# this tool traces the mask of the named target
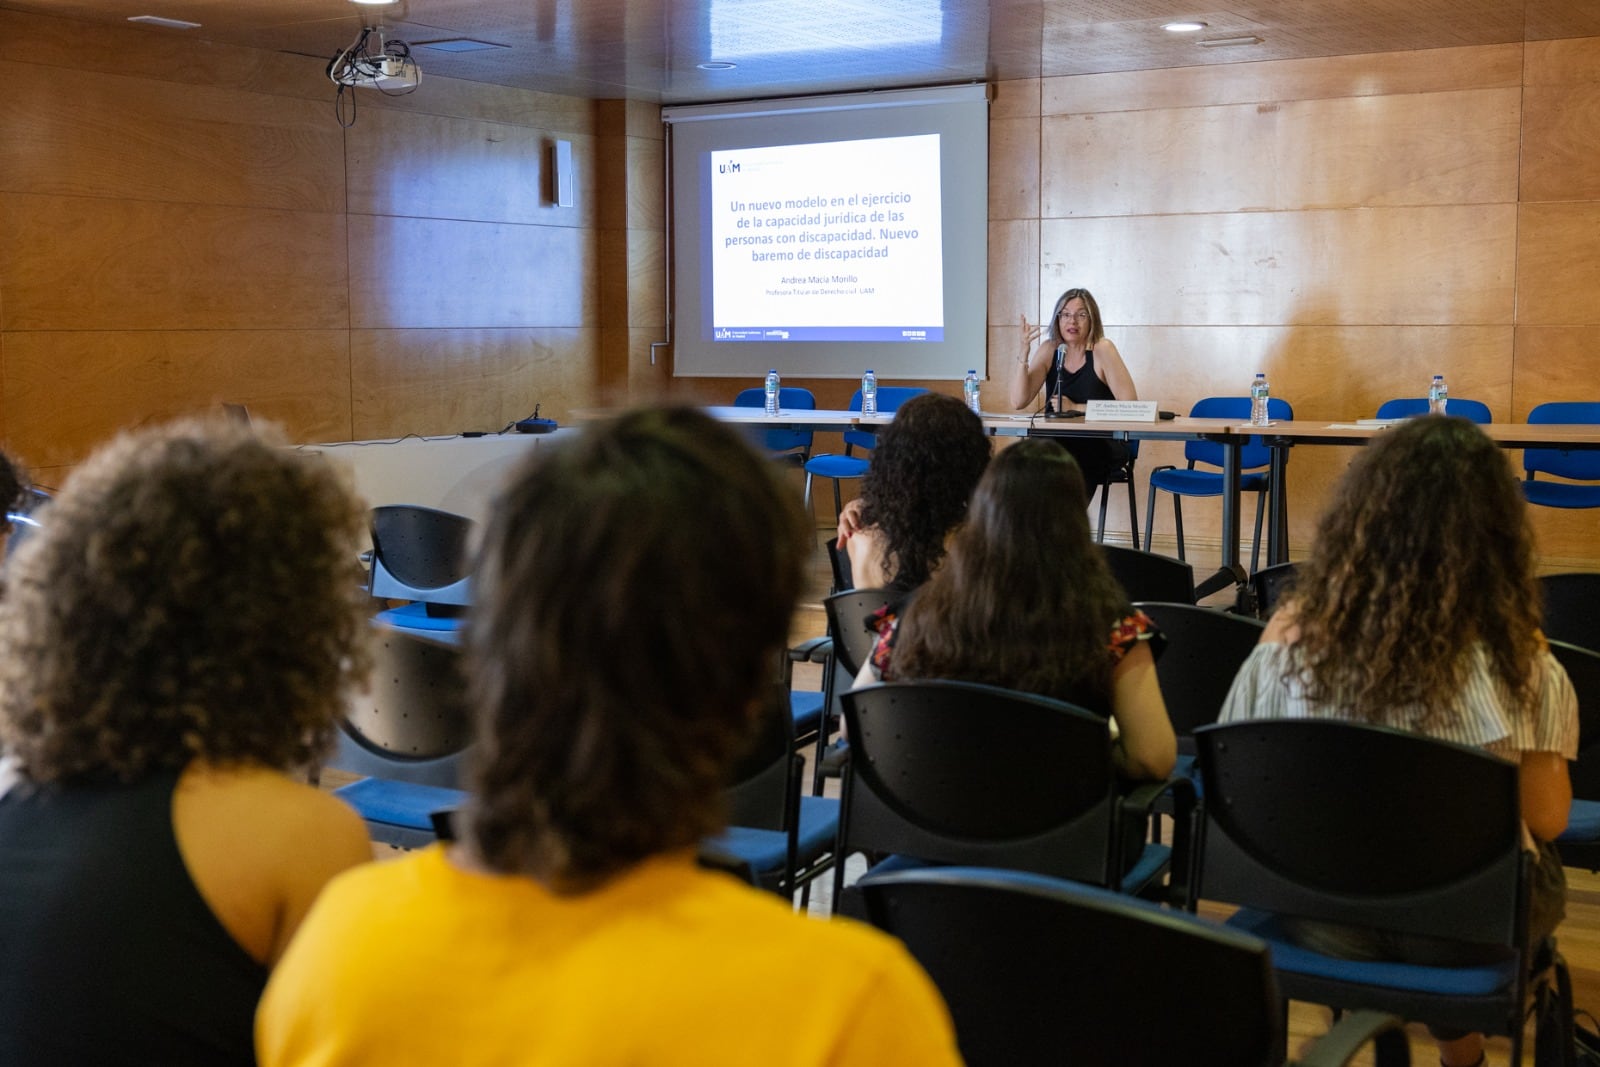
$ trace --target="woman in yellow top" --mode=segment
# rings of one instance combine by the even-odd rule
[[[722,826],[722,785],[761,708],[787,630],[810,546],[795,501],[735,434],[696,411],[633,412],[538,453],[511,480],[490,523],[476,586],[484,595],[468,631],[480,736],[462,842],[351,873],[325,891],[267,990],[258,1019],[258,1051],[263,1067],[331,1067],[348,1064],[557,1065],[945,1065],[959,1062],[948,1016],[932,985],[899,944],[864,927],[797,916],[786,902],[695,866],[696,843]]]

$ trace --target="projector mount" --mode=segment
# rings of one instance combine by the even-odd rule
[[[420,81],[420,69],[412,56],[410,44],[397,38],[386,38],[382,26],[365,26],[352,44],[336,54],[328,64],[327,75],[338,88],[336,104],[343,125],[347,126],[354,123],[354,102],[352,98],[350,123],[343,122],[343,95],[346,88],[360,87],[377,89],[387,95],[402,95],[415,91]]]

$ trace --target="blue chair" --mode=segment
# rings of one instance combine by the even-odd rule
[[[1333,720],[1280,719],[1213,724],[1195,731],[1204,793],[1203,895],[1209,901],[1240,906],[1226,925],[1269,942],[1280,988],[1287,998],[1351,1010],[1378,1010],[1438,1028],[1511,1037],[1510,1063],[1519,1064],[1529,993],[1569,981],[1553,939],[1530,945],[1528,923],[1529,854],[1524,850],[1517,766],[1479,749],[1377,726]],[[1354,960],[1322,954],[1298,943],[1283,916],[1483,947],[1482,962],[1453,965]],[[1535,1062],[1570,1062],[1542,1057],[1560,1050],[1539,1048]]]
[[[846,479],[859,479],[866,473],[870,457],[854,455],[855,447],[871,451],[876,445],[875,431],[858,429],[844,432],[845,453],[841,454],[826,453],[812,457],[804,465],[806,476],[804,499],[805,514],[810,515],[812,506],[812,484],[814,476],[832,479],[836,519],[842,508],[840,481]],[[919,387],[894,387],[880,386],[877,391],[877,406],[879,414],[890,414],[908,399],[929,390]],[[862,410],[862,397],[859,388],[852,396],[848,410],[858,412]]]
[[[779,428],[765,429],[759,438],[759,446],[773,459],[802,466],[809,460],[813,439],[813,431]],[[807,389],[796,387],[781,387],[779,400],[780,410],[816,410],[815,396]],[[743,390],[735,397],[734,406],[760,408],[765,404],[765,388],[757,387]]]
[[[1151,472],[1144,549],[1150,552],[1153,536],[1157,491],[1166,491],[1173,496],[1178,559],[1185,560],[1185,552],[1181,507],[1181,497],[1220,497],[1224,490],[1223,477],[1224,445],[1209,441],[1190,441],[1185,446],[1186,469],[1164,464]],[[1271,461],[1271,451],[1258,436],[1253,436],[1243,448],[1240,460],[1240,491],[1256,493],[1258,497],[1250,571],[1254,572],[1258,566],[1265,500],[1270,482],[1266,469]],[[1245,397],[1207,397],[1196,403],[1189,413],[1191,417],[1248,420],[1250,415],[1251,398]],[[1269,397],[1269,417],[1274,421],[1293,420],[1293,409],[1287,400]],[[1196,470],[1197,464],[1215,467],[1216,471]]]
[[[377,628],[371,690],[354,701],[339,727],[336,751],[323,767],[368,776],[334,791],[363,817],[374,840],[404,849],[426,845],[435,839],[432,813],[461,806],[466,796],[459,788],[464,757],[473,739],[472,715],[464,697],[465,684],[455,635],[438,635],[387,626]]]
[[[1427,397],[1413,398],[1397,398],[1386,401],[1378,408],[1375,417],[1379,419],[1398,419],[1427,414],[1429,409]],[[1446,409],[1448,415],[1466,418],[1477,424],[1488,424],[1493,422],[1492,413],[1486,404],[1475,400],[1450,397]]]
[[[1528,503],[1542,506],[1571,509],[1600,507],[1600,485],[1578,485],[1571,482],[1537,481],[1536,474],[1543,473],[1574,481],[1600,482],[1600,452],[1553,449],[1525,449],[1523,459],[1527,478],[1521,483]],[[1528,413],[1528,424],[1567,424],[1600,423],[1600,402],[1553,402],[1538,405]]]
[[[870,922],[904,942],[937,986],[950,1009],[963,1059],[971,1067],[1028,1064],[1114,1064],[1125,1067],[1183,1064],[1277,1067],[1282,1064],[1282,1009],[1266,943],[1213,922],[1103,890],[1045,876],[995,869],[959,867],[869,875],[858,883]],[[1300,1063],[1341,1064],[1372,1038],[1402,1025],[1395,1016],[1360,1011],[1347,1017]]]
[[[1558,640],[1550,640],[1550,650],[1567,674],[1577,697],[1580,718],[1578,757],[1568,765],[1573,795],[1567,828],[1556,840],[1555,845],[1565,866],[1600,871],[1600,652]]]

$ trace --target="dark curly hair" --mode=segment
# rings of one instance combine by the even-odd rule
[[[479,743],[472,766],[474,804],[468,811],[466,841],[478,860],[495,871],[532,876],[563,891],[583,892],[651,855],[691,846],[723,824],[722,791],[733,760],[741,755],[787,634],[810,544],[797,500],[735,432],[695,410],[674,408],[636,411],[586,428],[576,440],[541,447],[508,484],[488,526],[477,579],[481,598],[470,626],[471,692],[478,711]]]
[[[305,764],[321,753],[350,686],[365,674],[367,658],[357,555],[366,514],[340,476],[321,459],[295,453],[236,425],[182,422],[118,437],[82,464],[50,506],[49,521],[22,544],[9,565],[7,593],[0,610],[0,740],[25,777],[37,783],[89,779],[129,782],[200,759],[216,764],[250,764],[285,770]]]
[[[944,394],[928,393],[913,397],[898,408],[893,419],[881,432],[861,488],[863,524],[881,529],[884,544],[882,564],[897,588],[915,588],[927,580],[944,556],[946,536],[965,517],[970,497],[989,460],[990,444],[979,417],[958,400]]]
[[[1080,703],[1110,705],[1112,661],[1106,650],[1109,627],[1128,610],[1128,600],[1091,535],[1086,511],[1062,503],[1082,497],[1083,480],[1075,460],[1051,440],[1027,439],[1001,451],[990,463],[975,492],[967,520],[956,534],[944,564],[912,601],[899,624],[893,659],[894,674],[909,678],[941,678],[980,682]]]
[[[1291,599],[1299,632],[1291,659],[1312,701],[1341,706],[1360,719],[1400,727],[1428,725],[1451,717],[1475,647],[1481,644],[1500,680],[1529,705],[1534,659],[1542,647],[1535,549],[1522,494],[1502,451],[1478,427],[1464,418],[1425,416],[1392,428],[1360,454],[1344,475],[1320,522],[1311,558],[1300,569]],[[1395,711],[1404,708],[1421,708],[1415,722],[1395,721]]]

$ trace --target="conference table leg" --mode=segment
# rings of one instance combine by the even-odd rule
[[[1289,562],[1288,539],[1287,462],[1291,443],[1285,440],[1270,441],[1269,504],[1269,536],[1267,562],[1269,566]]]
[[[1221,563],[1218,571],[1195,587],[1197,600],[1230,586],[1243,586],[1249,577],[1240,564],[1239,549],[1239,537],[1241,502],[1240,479],[1240,463],[1243,444],[1248,438],[1236,435],[1231,435],[1218,441],[1223,445],[1223,478],[1221,548]]]

